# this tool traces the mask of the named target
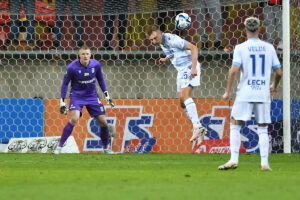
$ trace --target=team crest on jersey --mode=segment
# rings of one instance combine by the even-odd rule
[[[77,71],[80,73],[78,74],[81,74],[81,70]]]
[[[95,69],[93,68],[92,67],[91,72],[94,73]]]

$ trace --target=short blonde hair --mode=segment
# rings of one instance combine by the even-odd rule
[[[245,28],[250,32],[254,33],[259,29],[260,25],[260,20],[256,17],[252,17],[254,16],[246,18],[246,20],[244,22]]]
[[[80,47],[79,51],[84,50],[91,50],[89,49],[91,48],[86,45],[82,45],[84,46]]]
[[[153,25],[150,25],[146,27],[146,32],[145,30],[146,36],[150,36],[152,33],[152,32],[156,31],[160,31],[157,26]]]

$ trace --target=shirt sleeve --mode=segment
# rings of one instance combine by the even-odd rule
[[[171,37],[169,36],[168,35],[167,39],[170,47],[173,48],[177,48],[182,50],[186,50],[187,42],[187,41],[183,39],[178,36]]]
[[[162,46],[161,47],[166,56],[170,59],[173,57],[173,53],[168,49]]]
[[[274,47],[272,47],[272,69],[275,70],[281,67],[281,65],[277,55]]]
[[[105,82],[101,68],[101,64],[99,63],[98,62],[96,73],[96,78],[99,84],[99,85],[103,92],[107,91],[107,87]]]
[[[61,98],[65,98],[67,94],[68,86],[69,83],[71,79],[72,75],[72,71],[70,67],[68,67],[64,75],[64,76],[61,88]]]
[[[242,61],[241,50],[238,45],[235,47],[235,48],[233,56],[233,60],[232,65],[239,66],[240,68]]]

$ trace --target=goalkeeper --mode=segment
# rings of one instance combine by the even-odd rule
[[[89,111],[90,116],[95,118],[99,123],[101,128],[101,132],[100,136],[103,144],[103,152],[109,154],[113,153],[109,147],[108,149],[109,141],[109,133],[108,124],[105,115],[105,110],[98,96],[96,89],[96,79],[105,95],[105,99],[107,103],[114,107],[113,102],[107,90],[106,84],[102,74],[101,65],[97,60],[91,59],[91,52],[89,47],[84,45],[80,48],[79,53],[79,58],[74,61],[67,67],[62,84],[61,91],[60,109],[60,113],[66,115],[68,109],[66,103],[64,102],[67,93],[68,87],[69,82],[71,82],[70,99],[70,103],[69,107],[70,113],[70,119],[64,128],[58,145],[54,152],[55,154],[59,154],[65,142],[72,132],[74,127],[78,123],[79,119],[82,114],[82,110],[83,106],[86,106],[88,113]]]

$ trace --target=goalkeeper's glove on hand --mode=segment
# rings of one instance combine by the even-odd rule
[[[105,96],[105,99],[106,103],[110,105],[112,109],[115,105],[110,97],[109,93],[106,91],[104,92]]]
[[[63,98],[61,98],[60,101],[60,113],[66,115],[67,115],[67,112],[68,108],[66,104],[67,103],[65,103]]]

